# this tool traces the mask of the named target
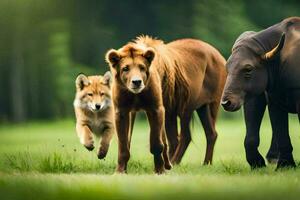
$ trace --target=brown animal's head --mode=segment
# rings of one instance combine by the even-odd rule
[[[245,99],[262,93],[266,90],[268,82],[268,67],[270,62],[276,58],[283,46],[285,38],[285,35],[283,35],[275,48],[269,52],[265,53],[257,43],[252,37],[256,32],[245,32],[238,38],[234,45],[232,53],[228,60],[226,65],[228,74],[224,90],[221,104],[226,111],[235,111],[239,110]]]
[[[77,91],[76,96],[74,103],[74,106],[77,107],[84,109],[87,109],[93,112],[97,112],[102,111],[108,108],[111,104],[111,94],[110,90],[111,82],[111,76],[110,72],[106,72],[104,76],[87,76],[83,74],[79,74],[76,79],[76,87]]]
[[[135,46],[134,44],[128,44],[122,48],[118,50],[111,49],[107,52],[106,56],[106,60],[109,64],[114,75],[114,79],[133,93],[137,94],[143,91],[143,89],[147,86],[149,75],[149,69],[154,58],[155,54],[154,50],[152,48]]]

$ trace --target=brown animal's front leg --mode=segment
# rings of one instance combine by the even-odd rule
[[[147,112],[147,116],[149,121],[150,127],[150,152],[154,155],[155,173],[160,174],[164,172],[164,161],[162,155],[162,151],[163,153],[164,146],[162,142],[162,135],[164,127],[164,107],[162,106],[155,110],[148,110]]]
[[[104,131],[103,131],[101,140],[99,149],[98,150],[97,155],[99,159],[102,159],[106,157],[110,144],[110,142],[112,138],[114,131],[113,125],[107,125],[104,129]]]
[[[82,144],[90,151],[92,151],[94,148],[94,143],[92,133],[90,129],[87,125],[77,124],[76,126],[76,130],[78,135],[80,139],[81,144]]]
[[[118,165],[116,171],[119,173],[126,173],[127,167],[127,163],[130,157],[130,150],[129,152],[130,146],[128,137],[129,129],[129,112],[126,110],[116,110],[115,116],[115,120],[116,130],[118,138]]]
[[[177,119],[177,115],[173,113],[166,113],[165,124],[166,133],[169,144],[169,157],[172,158],[175,153],[176,149],[178,145],[178,136]]]

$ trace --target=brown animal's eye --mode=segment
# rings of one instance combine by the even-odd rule
[[[122,68],[123,72],[128,72],[129,70],[129,66],[127,64],[126,66]]]
[[[93,93],[88,93],[88,96],[93,96]]]
[[[104,96],[104,92],[100,92],[100,96]]]
[[[140,70],[142,71],[146,71],[146,67],[143,65],[139,65]]]

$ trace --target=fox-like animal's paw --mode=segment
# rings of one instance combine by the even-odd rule
[[[92,143],[90,144],[84,144],[85,148],[90,151],[91,151],[95,148],[93,144]]]
[[[108,150],[108,148],[102,147],[100,147],[97,154],[99,160],[100,159],[104,159],[106,157]]]

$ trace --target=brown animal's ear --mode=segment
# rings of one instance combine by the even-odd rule
[[[107,63],[111,64],[112,67],[115,67],[119,62],[121,58],[121,57],[118,52],[114,49],[109,50],[106,54],[105,59]]]
[[[103,78],[102,83],[108,86],[109,88],[111,86],[112,78],[111,73],[112,72],[108,71],[104,74]]]
[[[89,85],[89,81],[87,76],[83,74],[79,74],[76,79],[76,87],[78,90],[82,90],[84,87]]]
[[[268,52],[262,56],[263,59],[269,61],[267,60],[271,60],[275,58],[280,52],[284,45],[285,39],[285,34],[283,33],[277,46],[270,51]]]
[[[152,48],[148,48],[145,52],[143,56],[144,56],[149,63],[150,65],[153,60],[155,56],[155,53],[153,49]]]

